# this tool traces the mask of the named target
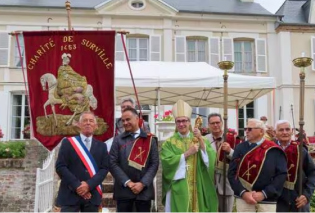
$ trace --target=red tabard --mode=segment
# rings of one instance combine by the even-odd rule
[[[277,145],[271,141],[265,140],[261,145],[257,146],[251,150],[244,156],[239,165],[237,173],[237,176],[244,187],[245,188],[251,192],[252,188],[260,174],[263,165],[265,161],[266,157],[267,154],[270,149],[277,148],[280,150],[283,150]]]
[[[236,145],[236,132],[234,130],[230,129],[229,129],[226,135],[226,142],[229,143],[231,148],[234,149]],[[217,152],[216,164],[216,168],[220,169],[218,170],[223,170],[223,166],[224,162],[223,163],[224,155],[224,150],[220,149],[222,148],[222,142]],[[229,162],[227,159],[227,164],[229,164]],[[227,168],[228,170],[228,165]]]
[[[143,167],[145,167],[150,151],[152,140],[153,135],[152,134],[148,134],[146,138],[140,137],[136,139],[134,143],[128,158],[129,165],[139,170],[142,170]]]
[[[288,189],[293,190],[297,179],[298,174],[299,158],[300,153],[299,152],[299,143],[294,141],[293,140],[290,144],[284,151],[287,157],[287,166],[288,172],[287,177],[285,182],[284,187]]]

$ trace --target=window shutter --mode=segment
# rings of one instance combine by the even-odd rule
[[[312,65],[312,70],[315,70],[315,62],[314,64],[315,56],[315,38],[313,35],[311,38],[311,56],[313,60]]]
[[[220,60],[220,38],[216,37],[210,37],[208,38],[209,44],[209,63],[211,66],[218,67],[218,63]]]
[[[161,61],[161,36],[159,35],[151,35],[150,38],[150,60],[153,61]]]
[[[234,63],[234,49],[233,38],[222,38],[222,43],[223,55],[222,60],[233,61]],[[233,68],[229,71],[234,71],[234,66]]]
[[[267,72],[267,65],[266,48],[266,39],[257,39],[255,40],[256,58],[256,71],[259,72]]]
[[[186,60],[186,37],[184,36],[175,36],[175,61],[178,62],[185,62]]]
[[[115,60],[120,61],[124,61],[125,59],[125,54],[122,41],[121,39],[121,35],[119,34],[115,36]],[[126,37],[124,34],[123,38],[125,42],[126,45]]]
[[[0,35],[0,66],[8,66],[9,64],[9,34],[6,32],[1,32]]]

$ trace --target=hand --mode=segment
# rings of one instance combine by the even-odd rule
[[[80,186],[76,189],[76,192],[81,196],[82,196],[91,190],[89,190],[89,185],[84,181],[82,181]]]
[[[251,192],[245,192],[244,194],[243,192],[242,199],[248,204],[249,204],[253,205],[257,203],[257,202],[253,197],[253,193]]]
[[[202,135],[199,129],[198,128],[194,128],[194,129],[193,133],[196,138],[198,138],[199,144],[200,144],[200,148],[204,151],[205,151],[205,147],[203,137],[202,139]]]
[[[231,148],[229,143],[225,142],[223,142],[221,147],[222,149],[223,150],[227,153],[229,154],[231,152]]]
[[[134,182],[130,181],[127,183],[127,187],[131,189],[135,184]]]
[[[82,197],[86,200],[91,199],[92,196],[90,192],[87,193],[82,196],[80,197]]]
[[[296,200],[295,199],[296,203],[297,208],[300,208],[307,204],[308,202],[307,198],[303,195],[299,196]]]
[[[258,192],[254,191],[252,193],[253,198],[258,202],[259,202],[265,199],[265,197],[263,193],[262,192]]]
[[[193,133],[194,136],[198,138],[198,139],[202,137],[200,130],[198,128],[194,128]]]
[[[137,182],[135,183],[134,184],[134,185],[131,189],[134,194],[138,194],[143,190],[144,186],[141,182]]]
[[[189,156],[194,154],[198,152],[199,150],[199,144],[197,143],[192,145],[191,145],[189,149],[184,153],[185,158],[189,157]]]

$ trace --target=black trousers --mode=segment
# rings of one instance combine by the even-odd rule
[[[150,212],[151,208],[151,200],[145,200],[147,201],[141,200],[129,199],[127,200],[117,200],[117,212]]]
[[[85,201],[81,201],[80,204],[76,205],[62,206],[61,207],[61,212],[98,212],[99,206],[100,205],[96,205],[84,200]]]

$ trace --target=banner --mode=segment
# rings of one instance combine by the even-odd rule
[[[85,111],[93,111],[97,117],[98,128],[94,135],[98,140],[105,141],[113,136],[114,116],[114,59],[115,31],[45,31],[43,32],[23,32],[25,48],[27,74],[32,122],[32,128],[35,138],[39,140],[45,147],[51,150],[60,142],[62,138],[79,134],[79,130],[76,124],[81,113]]]

